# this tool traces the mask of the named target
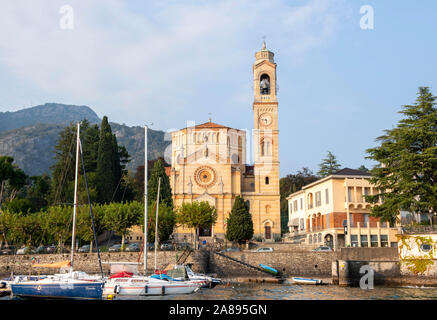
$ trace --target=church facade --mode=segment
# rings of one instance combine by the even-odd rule
[[[227,221],[236,197],[241,195],[248,205],[252,216],[254,228],[254,236],[263,238],[267,241],[272,241],[281,234],[280,223],[280,215],[278,125],[278,109],[276,75],[276,64],[274,60],[274,54],[267,49],[264,42],[261,51],[256,52],[253,68],[254,93],[253,112],[254,127],[252,135],[254,158],[254,162],[251,166],[246,163],[246,144],[247,140],[246,131],[232,128],[209,121],[203,124],[190,126],[172,133],[172,141],[170,181],[172,189],[174,205],[178,208],[183,202],[206,201],[216,207],[218,217],[214,226],[207,230],[200,230],[200,237],[224,238]],[[187,238],[191,236],[192,230],[182,227],[178,227],[174,234],[177,239]]]

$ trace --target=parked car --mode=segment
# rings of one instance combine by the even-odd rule
[[[5,247],[0,251],[2,255],[9,255],[14,254],[16,250],[15,246],[7,246]]]
[[[125,251],[131,252],[135,252],[140,251],[140,247],[138,243],[133,243],[129,244],[126,248]]]
[[[78,252],[82,253],[86,253],[90,251],[90,245],[85,245],[81,246],[78,250]]]
[[[262,247],[258,248],[254,250],[251,251],[253,252],[273,252],[273,248],[269,247]]]
[[[176,248],[179,250],[185,250],[191,248],[191,244],[189,243],[184,242],[177,244]]]
[[[51,245],[46,248],[46,252],[49,253],[56,253],[57,251],[57,246],[56,246],[52,244],[53,245]]]
[[[108,251],[111,252],[117,252],[121,251],[121,244],[115,244],[109,248]]]
[[[332,248],[331,248],[328,246],[321,246],[317,248],[312,250],[314,252],[331,252],[333,251]]]
[[[41,245],[39,246],[35,249],[35,253],[40,254],[45,253],[46,251],[46,247]]]
[[[174,247],[173,246],[171,243],[163,243],[163,245],[162,243],[160,247],[161,249],[162,250],[173,250]]]
[[[222,253],[229,252],[240,252],[241,250],[240,248],[236,247],[231,247],[227,248],[223,250],[219,251]]]
[[[27,246],[25,247],[23,247],[17,250],[16,253],[18,255],[22,255],[27,254],[36,253],[35,249],[31,247]]]

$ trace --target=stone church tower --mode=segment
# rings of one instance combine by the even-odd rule
[[[278,112],[276,70],[273,53],[267,50],[264,42],[262,49],[255,54],[255,62],[253,67],[254,85],[254,101],[253,105],[254,125],[253,135],[254,165],[246,165],[246,131],[230,128],[210,121],[206,123],[185,128],[172,133],[172,158],[170,179],[175,206],[180,206],[183,202],[202,201],[207,201],[216,207],[218,216],[217,222],[211,229],[201,230],[200,235],[207,240],[215,238],[223,238],[226,231],[226,222],[236,197],[241,195],[249,206],[254,226],[254,235],[273,242],[275,236],[280,236],[280,213],[278,135]],[[181,227],[174,232],[179,242],[183,239],[190,240],[192,230]]]

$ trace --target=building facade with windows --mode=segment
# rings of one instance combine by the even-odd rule
[[[380,247],[397,246],[396,234],[397,230],[396,226],[391,226],[377,218],[370,216],[370,209],[374,204],[366,202],[364,195],[372,195],[377,193],[375,187],[369,182],[370,174],[356,170],[345,168],[336,173],[305,186],[302,190],[287,196],[289,213],[289,228],[290,236],[293,241],[308,244],[328,245],[333,248],[350,247]],[[305,229],[296,230],[297,221],[303,218],[305,219]],[[303,211],[299,205],[301,200],[303,204]]]
[[[274,54],[267,49],[264,42],[261,51],[255,53],[255,62],[253,66],[254,95],[253,110],[254,127],[252,137],[254,157],[252,166],[247,164],[246,149],[246,131],[218,124],[211,121],[198,125],[191,125],[172,133],[171,163],[170,180],[174,203],[176,207],[184,202],[201,201],[207,201],[216,208],[218,216],[216,224],[210,229],[200,231],[200,236],[205,238],[224,237],[226,231],[227,221],[236,197],[241,195],[248,205],[252,216],[254,228],[254,235],[272,242],[276,236],[280,236],[279,154],[278,139],[278,107],[276,77],[276,64],[274,60]],[[193,231],[180,226],[175,232],[175,237],[179,239],[191,235]]]

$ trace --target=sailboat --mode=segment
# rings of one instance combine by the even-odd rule
[[[161,295],[190,294],[200,289],[200,284],[188,281],[178,281],[170,277],[166,277],[159,275],[155,275],[147,276],[147,192],[147,126],[145,126],[145,166],[144,164],[145,185],[144,204],[145,202],[144,233],[144,275],[135,275],[128,273],[122,273],[118,276],[109,277],[104,286],[103,295],[108,297],[113,295],[126,296],[138,296]],[[160,181],[159,181],[157,197],[157,209],[159,206],[159,193]],[[156,268],[156,238],[155,236],[155,270]]]
[[[70,299],[101,299],[102,297],[104,282],[102,268],[100,263],[100,267],[102,274],[101,278],[78,271],[73,271],[76,220],[77,206],[78,206],[77,199],[79,164],[79,153],[81,148],[80,139],[80,123],[77,123],[77,130],[76,165],[73,215],[72,244],[70,262],[67,261],[63,266],[69,266],[69,273],[50,275],[33,279],[16,277],[10,285],[13,296],[28,298]],[[94,222],[90,200],[87,181],[82,154],[82,161],[89,202],[92,221],[97,250],[100,262],[100,256],[95,231]],[[53,267],[59,267],[58,265]]]

